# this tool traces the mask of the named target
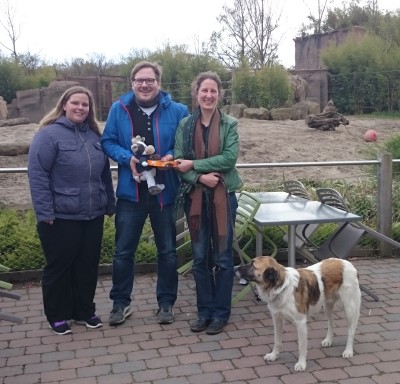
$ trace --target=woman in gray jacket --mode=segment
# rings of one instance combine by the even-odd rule
[[[100,142],[100,129],[95,117],[95,109],[93,97],[89,90],[80,86],[74,86],[63,93],[54,109],[40,121],[40,129],[35,136],[29,149],[28,164],[28,175],[33,206],[37,220],[37,228],[46,261],[42,282],[44,311],[50,326],[55,333],[61,335],[71,333],[69,319],[90,328],[101,328],[102,322],[95,312],[94,296],[96,288],[103,230],[104,215],[113,215],[115,208],[115,199],[108,157],[103,153]]]

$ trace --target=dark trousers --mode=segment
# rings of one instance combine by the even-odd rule
[[[116,230],[116,249],[113,259],[113,266],[112,277],[113,285],[109,295],[113,303],[113,308],[130,306],[134,281],[135,267],[135,255],[146,220],[149,216],[157,249],[157,284],[156,291],[158,306],[173,306],[177,297],[178,283],[176,241],[176,229],[173,214],[173,204],[160,207],[156,197],[148,194],[137,203],[119,199],[116,206],[115,224]]]
[[[103,232],[104,216],[100,216],[92,220],[85,221],[56,219],[52,225],[42,222],[38,223],[37,228],[46,261],[46,265],[43,272],[42,287],[44,311],[49,322],[74,319],[79,320],[89,319],[95,312],[94,298],[97,284],[98,270]]]
[[[232,291],[234,278],[233,252],[232,248],[234,225],[238,205],[235,193],[229,193],[228,198],[229,208],[227,214],[228,229],[227,238],[227,249],[221,252],[218,252],[217,246],[213,238],[212,229],[215,224],[212,213],[210,211],[209,197],[203,193],[200,230],[198,240],[196,241],[192,239],[191,245],[193,260],[193,274],[196,286],[198,317],[210,320],[212,319],[228,321],[231,314]],[[187,198],[185,207],[186,217],[189,217],[191,205],[191,199]]]

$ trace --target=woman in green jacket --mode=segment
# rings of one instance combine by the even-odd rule
[[[239,137],[237,130],[238,121],[217,109],[218,101],[222,98],[222,82],[215,72],[203,72],[197,76],[192,85],[192,95],[199,105],[192,116],[183,119],[178,126],[175,139],[174,156],[178,161],[177,169],[181,178],[180,195],[184,203],[184,208],[190,232],[193,260],[193,273],[196,284],[198,318],[191,323],[191,330],[196,333],[206,330],[206,334],[219,334],[230,318],[232,289],[234,277],[232,243],[237,204],[235,191],[243,186],[235,165],[238,157]]]

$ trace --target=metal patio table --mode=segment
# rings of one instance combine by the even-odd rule
[[[335,222],[340,222],[361,221],[363,217],[331,207],[318,201],[308,200],[290,195],[285,192],[259,192],[254,194],[260,199],[261,204],[253,220],[259,229],[261,229],[266,226],[288,226],[288,266],[295,267],[295,258],[296,248],[295,244],[296,226],[300,224],[319,224]],[[262,235],[257,230],[256,241],[256,255],[262,255]]]

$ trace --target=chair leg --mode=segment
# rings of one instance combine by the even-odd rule
[[[236,304],[251,291],[252,291],[259,302],[260,299],[256,291],[255,290],[255,284],[251,282],[247,285],[234,296],[232,300],[232,305],[234,305]]]
[[[193,260],[191,260],[182,266],[177,270],[179,275],[185,276],[192,268],[193,264]]]

